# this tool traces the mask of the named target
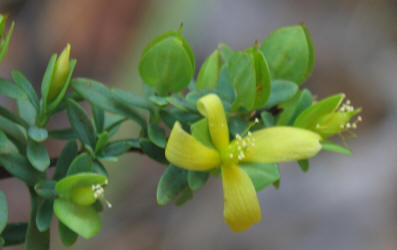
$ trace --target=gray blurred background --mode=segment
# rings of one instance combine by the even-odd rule
[[[0,0],[0,10],[10,12],[17,24],[7,56],[0,66],[0,76],[9,78],[11,69],[20,69],[38,88],[49,57],[53,52],[60,52],[68,41],[72,46],[72,57],[79,59],[74,76],[91,77],[111,85],[142,93],[142,84],[138,77],[137,62],[146,43],[156,36],[184,24],[183,34],[191,45],[198,65],[223,41],[236,49],[248,48],[256,40],[262,41],[271,31],[282,26],[304,23],[310,31],[316,52],[314,73],[305,85],[319,98],[344,91],[355,106],[363,108],[363,121],[357,131],[358,137],[347,141],[354,153],[352,157],[323,152],[311,160],[311,170],[305,175],[295,163],[280,165],[281,185],[279,190],[270,187],[258,194],[264,219],[249,230],[239,234],[232,233],[223,221],[223,200],[220,180],[213,179],[201,190],[195,193],[195,199],[181,207],[169,206],[161,207],[156,204],[156,184],[165,168],[141,156],[131,154],[123,156],[118,164],[109,164],[111,182],[106,194],[114,206],[102,214],[103,228],[100,234],[91,240],[80,239],[71,249],[105,249],[120,250],[151,249],[172,250],[179,249],[200,250],[204,249],[341,250],[392,250],[397,249],[397,128],[397,29],[397,0],[339,0],[327,1],[303,0],[297,1],[277,0],[122,0],[48,1]],[[0,181],[0,188],[6,193],[10,207],[10,221],[28,220],[29,200],[26,188],[14,179]],[[120,137],[133,137],[138,132],[132,123],[121,128]],[[54,219],[51,249],[64,249],[58,237]],[[49,125],[60,128],[68,126],[65,116],[60,115]],[[58,155],[62,145],[49,141],[48,146],[53,156]],[[15,107],[14,103],[2,97],[0,104],[9,107]],[[8,249],[23,249],[21,246]]]

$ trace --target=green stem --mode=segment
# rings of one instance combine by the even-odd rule
[[[37,229],[36,222],[36,216],[39,204],[39,198],[35,193],[35,192],[32,187],[29,187],[30,194],[31,200],[31,210],[29,223],[28,228],[26,235],[25,245],[24,250],[49,250],[50,248],[50,232],[49,230],[42,232],[41,232]]]

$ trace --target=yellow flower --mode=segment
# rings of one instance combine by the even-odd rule
[[[207,147],[183,130],[179,122],[175,122],[166,147],[165,154],[168,161],[177,166],[185,169],[199,171],[207,171],[220,166],[221,170],[224,195],[224,219],[233,232],[243,231],[261,220],[261,212],[255,189],[249,176],[237,165],[241,162],[253,162],[270,163],[306,159],[312,157],[322,148],[319,142],[321,138],[318,134],[303,129],[290,127],[276,127],[259,130],[243,137],[238,134],[234,140],[229,141],[229,130],[222,102],[216,94],[209,94],[198,100],[197,107],[200,113],[207,118],[209,131],[214,148]]]

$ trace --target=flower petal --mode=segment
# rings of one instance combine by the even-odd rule
[[[208,118],[209,125],[209,129],[212,141],[216,148],[221,151],[228,146],[229,142],[229,134],[227,122],[223,105],[221,101],[217,95],[213,94],[209,94],[199,99],[197,103],[197,107],[200,113],[204,116]]]
[[[304,129],[289,127],[283,127],[274,127],[257,131],[252,134],[252,142],[248,147],[246,151],[246,157],[242,160],[245,162],[280,162],[297,160],[310,158],[317,154],[321,149],[320,139],[321,139],[320,135]]]
[[[184,131],[181,126],[179,122],[176,122],[171,132],[165,151],[165,155],[168,161],[175,165],[186,169],[202,171],[211,169],[216,167],[220,165],[220,159],[219,154],[216,150],[206,147],[192,136]]]
[[[244,231],[261,220],[261,212],[255,189],[248,175],[236,165],[232,164],[228,165],[222,166],[222,176],[224,196],[224,219],[231,229],[232,231],[237,232]]]

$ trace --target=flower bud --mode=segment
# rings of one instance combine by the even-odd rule
[[[194,57],[190,47],[179,32],[172,31],[158,37],[148,44],[143,53],[139,65],[139,72],[145,84],[146,84],[153,88],[161,95],[166,95],[172,92],[177,92],[185,89],[193,77],[195,64]]]
[[[311,106],[299,115],[295,121],[294,126],[308,129],[321,135],[323,139],[325,139],[335,135],[340,135],[344,132],[349,132],[353,129],[357,129],[357,124],[363,119],[359,115],[356,120],[352,122],[351,119],[362,111],[360,108],[354,108],[349,100],[342,104],[345,94],[339,94],[327,98]]]
[[[70,55],[70,51],[71,47],[69,43],[67,45],[57,59],[55,64],[54,71],[48,95],[48,101],[50,102],[54,100],[56,98],[63,88],[66,82],[68,75],[69,71]]]

